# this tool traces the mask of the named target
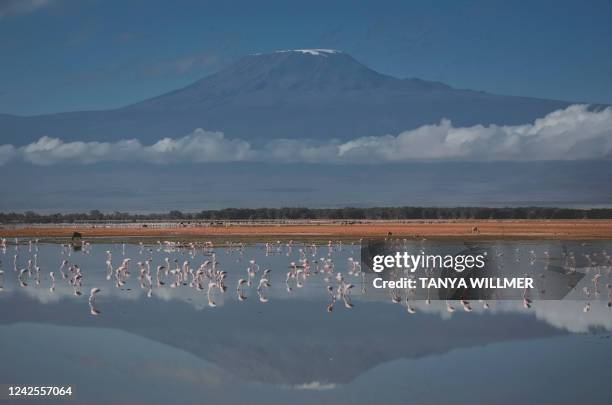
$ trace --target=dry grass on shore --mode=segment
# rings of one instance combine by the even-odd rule
[[[490,220],[484,221],[466,220],[464,221],[423,221],[393,222],[387,221],[353,224],[321,223],[265,224],[255,224],[251,225],[226,223],[221,226],[165,226],[157,224],[144,224],[124,226],[117,224],[111,226],[97,225],[48,225],[8,227],[0,228],[0,237],[62,238],[72,236],[73,232],[78,231],[86,238],[101,237],[130,237],[157,238],[169,237],[206,238],[235,237],[268,240],[272,238],[303,238],[356,239],[370,237],[386,237],[390,233],[393,237],[471,239],[517,239],[612,239],[612,220]]]

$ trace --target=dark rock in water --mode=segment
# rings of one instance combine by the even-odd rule
[[[72,248],[76,251],[80,251],[82,248],[83,243],[82,242],[82,234],[79,232],[74,231],[72,236],[71,241]]]

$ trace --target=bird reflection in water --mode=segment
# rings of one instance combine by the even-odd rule
[[[367,272],[362,269],[362,262],[345,251],[356,247],[331,241],[322,249],[315,244],[276,241],[250,247],[241,242],[227,242],[217,245],[211,242],[195,242],[159,241],[152,246],[139,241],[134,250],[124,243],[104,251],[103,261],[98,268],[105,269],[101,278],[76,263],[78,256],[69,244],[60,244],[59,267],[40,260],[38,239],[25,242],[16,241],[12,255],[13,272],[5,273],[0,262],[0,291],[4,291],[9,274],[14,272],[14,279],[20,287],[26,289],[35,288],[43,283],[51,294],[56,294],[59,288],[72,290],[73,297],[81,298],[84,284],[90,288],[88,302],[90,315],[98,316],[102,312],[95,306],[97,294],[103,296],[113,289],[125,293],[131,292],[135,282],[148,298],[172,288],[180,295],[186,290],[206,294],[207,307],[216,308],[226,294],[228,273],[217,258],[218,252],[224,252],[229,257],[234,257],[239,266],[248,249],[262,249],[266,256],[286,260],[287,271],[275,271],[271,268],[262,269],[255,258],[248,259],[245,276],[237,279],[235,299],[241,304],[252,294],[260,304],[268,304],[271,298],[283,292],[292,295],[303,289],[313,280],[317,280],[313,285],[325,299],[325,311],[332,312],[339,306],[349,310],[355,308],[352,295],[354,290],[360,291],[362,297],[367,289]],[[582,309],[585,314],[591,311],[594,300],[606,300],[608,308],[612,308],[612,259],[605,249],[579,252],[564,249],[556,259],[547,249],[540,250],[518,246],[506,251],[497,248],[493,250],[498,268],[518,263],[530,272],[540,262],[546,271],[552,260],[558,259],[568,276],[581,272],[586,275],[586,284],[578,291],[584,302]],[[391,303],[401,305],[408,314],[416,314],[419,308],[425,308],[433,303],[428,289],[425,297],[418,297],[414,289],[391,288],[386,291]],[[523,308],[528,310],[537,305],[531,294],[535,292],[540,296],[546,296],[547,271],[537,274],[537,291],[524,290],[521,299]],[[458,308],[467,313],[475,311],[474,301],[461,298],[443,300],[446,312],[452,315]],[[6,239],[0,239],[0,253],[10,258],[9,245]],[[97,247],[85,241],[79,254],[89,255]],[[480,298],[478,307],[485,311],[491,308],[491,301]],[[285,282],[273,282],[272,273]],[[93,283],[108,282],[108,289]],[[424,269],[425,275],[431,276],[433,269]],[[137,259],[128,257],[132,249]],[[355,285],[360,285],[362,289],[355,289]],[[155,246],[158,257],[154,258]]]

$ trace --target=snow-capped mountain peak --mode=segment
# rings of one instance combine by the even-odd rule
[[[221,131],[229,136],[255,141],[280,138],[307,139],[350,139],[362,136],[392,134],[448,119],[456,126],[471,126],[479,124],[517,125],[526,123],[558,109],[568,107],[565,102],[496,95],[474,91],[455,89],[445,84],[416,78],[402,79],[375,71],[356,60],[348,53],[327,49],[296,49],[245,56],[215,73],[174,91],[118,109],[107,111],[75,112],[33,117],[0,116],[0,132],[5,142],[22,144],[25,140],[34,141],[46,134],[60,134],[65,139],[114,141],[146,134],[145,141],[152,142],[164,137],[190,133],[195,128]]]
[[[326,57],[328,55],[333,54],[337,54],[341,53],[340,51],[331,49],[294,49],[292,50],[280,50],[276,52],[278,53],[293,52],[297,52],[305,54],[307,54],[315,56],[322,56]]]

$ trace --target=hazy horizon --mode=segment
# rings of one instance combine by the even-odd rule
[[[194,171],[193,165],[130,165],[126,163],[110,164],[41,166],[15,164],[16,171],[0,170],[3,197],[0,201],[0,211],[73,212],[85,212],[91,210],[141,212],[195,211],[233,207],[242,208],[300,206],[312,208],[354,206],[358,207],[377,206],[549,206],[582,208],[611,206],[612,161],[570,161],[566,162],[465,162],[403,163],[384,165],[364,165],[312,164],[304,171],[304,165],[291,164],[241,163],[210,163],[202,170]],[[534,181],[533,173],[540,174]]]

